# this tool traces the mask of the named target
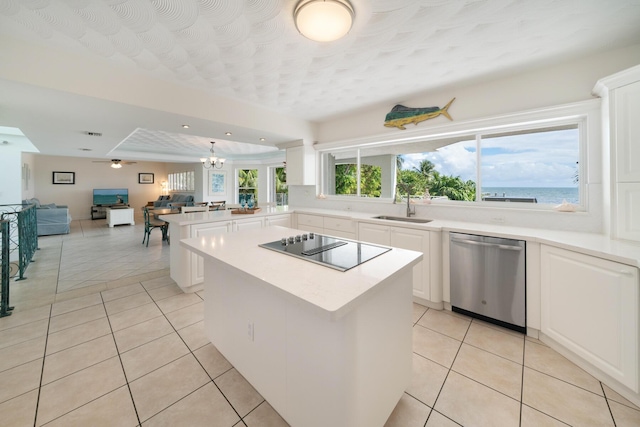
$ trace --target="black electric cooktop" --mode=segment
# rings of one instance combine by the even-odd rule
[[[326,236],[312,233],[306,233],[295,236],[285,237],[280,240],[258,245],[261,247],[342,271],[346,271],[391,250],[384,247]]]

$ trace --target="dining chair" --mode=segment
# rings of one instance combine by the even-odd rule
[[[146,239],[146,246],[148,247],[150,235],[152,230],[156,228],[160,228],[162,235],[162,241],[168,240],[168,228],[169,224],[166,222],[158,220],[152,218],[147,207],[143,207],[145,225],[143,241],[142,243],[144,244]]]

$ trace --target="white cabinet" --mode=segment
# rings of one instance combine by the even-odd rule
[[[324,233],[324,224],[323,217],[318,215],[302,214],[296,214],[297,220],[297,228],[302,230],[321,234]]]
[[[113,228],[115,224],[116,225],[125,224],[135,225],[134,218],[134,208],[116,208],[118,209],[110,208],[106,208],[106,219],[109,227]]]
[[[359,240],[375,244],[391,246],[390,227],[380,225],[364,223],[359,223],[358,228],[358,238]]]
[[[605,175],[603,180],[605,184],[605,191],[611,192],[611,209],[610,214],[611,222],[608,226],[612,237],[640,242],[640,160],[640,113],[640,65],[602,79],[595,85],[594,92],[603,98],[603,115],[604,119],[603,128],[609,131],[604,134],[605,154],[604,159],[610,161],[604,164]]]
[[[638,325],[639,291],[639,277],[637,268],[603,259],[541,244],[541,332],[614,379],[635,392],[639,391]]]
[[[234,220],[233,223],[233,231],[238,231],[263,228],[264,224],[264,220],[261,216],[256,218],[249,218]]]
[[[355,223],[352,219],[348,218],[344,218],[330,217],[325,216],[323,219],[323,223],[324,233],[330,235],[350,239],[356,239],[356,227]]]
[[[296,215],[297,224],[296,227],[302,230],[322,234],[355,240],[357,236],[356,233],[356,222],[350,218],[342,218],[330,216],[325,216],[300,213]]]
[[[610,105],[613,115],[611,122],[615,125],[613,130],[616,140],[616,173],[618,182],[640,182],[640,81],[617,88],[613,97],[614,105]],[[637,76],[640,80],[640,71]]]
[[[442,308],[443,304],[442,294],[441,255],[441,241],[440,232],[434,232],[412,228],[396,227],[365,223],[358,223],[358,239],[362,241],[416,251],[423,253],[423,260],[413,268],[413,296],[430,303],[429,305],[435,308]]]
[[[286,173],[287,177],[286,180],[288,185],[315,185],[316,177],[316,153],[313,146],[301,145],[296,147],[291,147],[286,149]]]
[[[198,224],[191,225],[191,237],[201,237],[226,233],[233,231],[232,221],[222,221],[220,222]],[[190,285],[202,284],[204,280],[204,271],[203,258],[190,251],[191,276],[190,281]],[[179,242],[175,242],[175,244],[179,244]]]
[[[265,217],[265,226],[274,226],[291,227],[291,214],[284,214],[282,215],[276,215]]]

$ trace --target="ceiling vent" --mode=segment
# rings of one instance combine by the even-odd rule
[[[97,132],[85,131],[85,134],[89,136],[94,136],[98,137],[102,136],[102,133]]]

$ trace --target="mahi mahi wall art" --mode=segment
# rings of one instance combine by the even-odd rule
[[[446,116],[449,120],[453,120],[449,114],[448,109],[455,99],[455,97],[442,108],[436,107],[413,108],[400,105],[394,106],[390,112],[386,116],[384,126],[389,127],[396,127],[402,130],[406,129],[405,125],[412,123],[416,125],[420,122],[437,117],[441,115]]]

